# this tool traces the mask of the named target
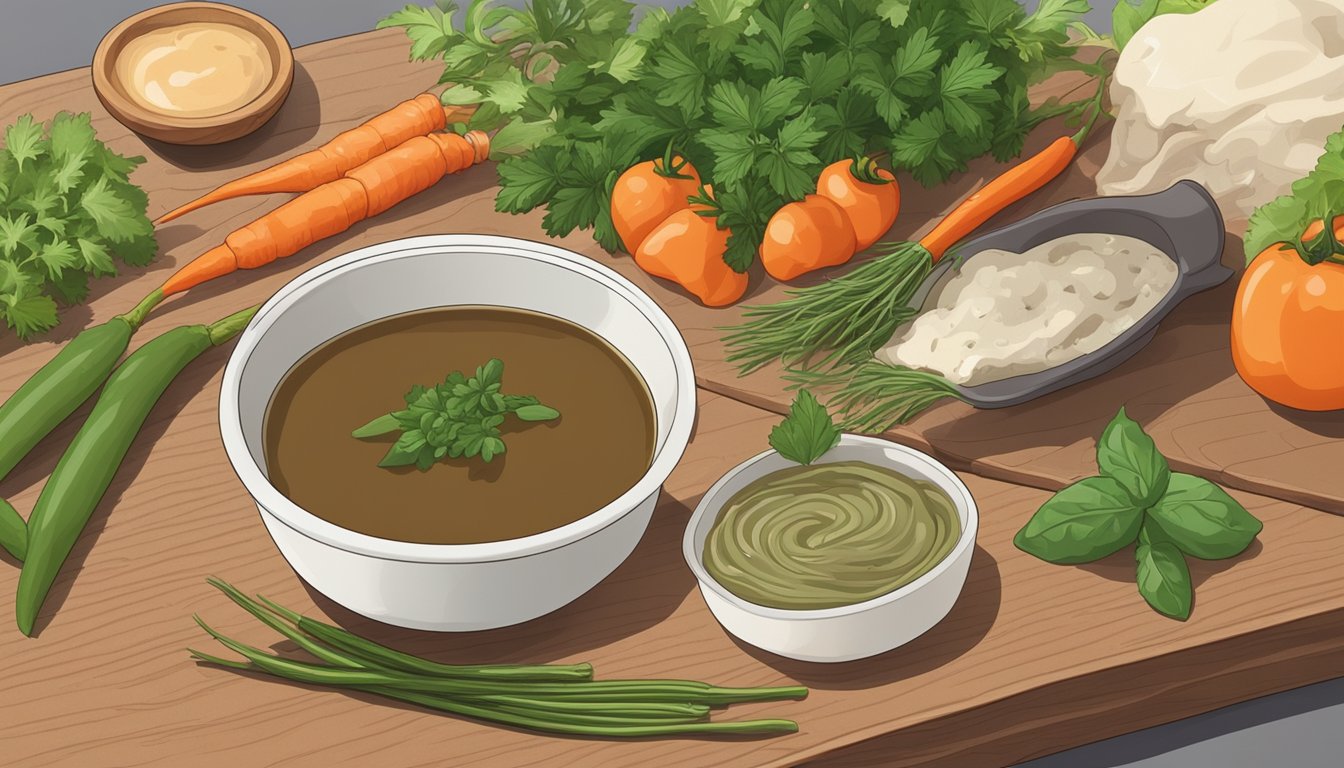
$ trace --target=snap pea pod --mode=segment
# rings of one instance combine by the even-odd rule
[[[25,522],[12,505],[0,498],[0,546],[17,560],[21,561],[25,560],[27,549],[27,527]]]
[[[221,345],[245,328],[256,307],[227,317],[210,326],[198,325],[178,327],[149,342],[133,353],[111,374],[90,415],[65,452],[39,496],[28,523],[27,555],[20,575],[16,599],[16,619],[22,632],[31,635],[37,614],[62,565],[110,483],[153,406],[175,378],[193,360],[211,346]]]
[[[50,361],[35,373],[0,406],[0,479],[4,478],[38,443],[96,391],[106,379],[128,346],[131,336],[154,306],[163,298],[157,291],[131,311],[79,333]]]
[[[120,316],[86,330],[75,337],[49,362],[24,383],[0,408],[0,479],[25,457],[34,446],[90,396],[106,378],[126,349],[132,334],[131,326]]]

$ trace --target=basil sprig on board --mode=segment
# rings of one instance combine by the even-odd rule
[[[1135,543],[1138,591],[1155,611],[1180,620],[1189,618],[1194,592],[1185,556],[1211,560],[1234,557],[1245,550],[1264,525],[1222,489],[1206,479],[1172,471],[1150,437],[1121,409],[1105,430],[1097,445],[1097,461],[1101,474],[1070,485],[1050,498],[1016,535],[1014,542],[1019,549],[1056,565],[1093,562]]]

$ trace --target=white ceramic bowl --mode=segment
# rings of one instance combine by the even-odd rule
[[[440,235],[405,239],[367,247],[308,270],[280,290],[260,310],[240,337],[223,375],[219,420],[226,453],[257,506],[277,547],[300,577],[332,600],[367,617],[399,626],[442,631],[480,630],[520,623],[560,608],[596,585],[629,555],[646,529],[661,487],[684,451],[694,422],[695,386],[690,354],[674,324],[649,297],[619,275],[582,256],[549,245],[518,239],[472,235]],[[436,545],[385,540],[341,528],[292,503],[268,483],[263,452],[263,419],[272,394],[287,371],[308,352],[337,335],[371,321],[414,310],[463,304],[514,307],[546,313],[591,329],[622,352],[647,382],[654,401],[657,436],[652,466],[636,484],[612,503],[569,525],[520,539],[464,545]],[[546,503],[546,488],[537,488],[537,503]]]
[[[915,581],[884,595],[849,606],[812,610],[788,610],[757,605],[732,594],[706,571],[703,562],[704,545],[709,532],[725,503],[746,485],[770,473],[795,465],[773,451],[764,452],[735,467],[709,489],[692,515],[683,540],[683,552],[711,612],[727,631],[751,645],[788,658],[816,662],[842,662],[873,656],[901,646],[927,631],[947,615],[959,596],[966,579],[978,529],[978,510],[968,489],[952,471],[926,454],[882,439],[845,434],[838,445],[814,463],[822,464],[846,461],[860,461],[893,469],[913,478],[927,480],[941,487],[954,501],[962,526],[961,536],[947,557]]]

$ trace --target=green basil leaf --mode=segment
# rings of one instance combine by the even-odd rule
[[[1129,418],[1122,407],[1106,428],[1097,444],[1097,460],[1102,475],[1113,478],[1123,486],[1140,507],[1147,508],[1156,502],[1166,491],[1170,476],[1170,470],[1166,460],[1157,449],[1154,442],[1135,421]]]
[[[1045,503],[1016,535],[1014,542],[1018,548],[1048,562],[1066,564],[1090,562],[1112,554],[1135,540],[1143,520],[1143,510],[1135,504],[1124,487],[1114,479],[1106,477],[1090,477],[1064,488]]]
[[[1193,588],[1187,564],[1181,551],[1172,543],[1165,541],[1149,543],[1141,541],[1136,550],[1137,572],[1137,584],[1139,592],[1153,609],[1166,616],[1184,621],[1190,616],[1193,597]]]
[[[1172,473],[1166,494],[1148,511],[1149,517],[1174,544],[1186,553],[1202,559],[1224,559],[1240,554],[1263,528],[1263,524],[1223,490],[1205,479],[1182,473]]]

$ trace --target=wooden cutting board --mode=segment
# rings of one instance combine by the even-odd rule
[[[1344,520],[1297,504],[1344,511],[1344,477],[1327,470],[1344,457],[1331,438],[1344,429],[1332,416],[1307,417],[1271,410],[1236,379],[1225,349],[1229,285],[1187,301],[1140,356],[1104,378],[1025,406],[990,413],[948,404],[891,436],[934,452],[961,469],[982,510],[982,528],[966,589],[950,616],[918,641],[872,660],[832,666],[789,662],[735,642],[710,617],[679,554],[685,522],[704,490],[733,464],[758,452],[788,399],[772,371],[739,380],[723,362],[715,328],[734,321],[738,310],[707,310],[577,235],[561,243],[618,269],[654,296],[677,321],[692,348],[702,389],[697,432],[638,551],[609,579],[568,607],[520,627],[460,636],[391,629],[350,614],[304,586],[275,551],[220,446],[215,410],[226,349],[212,350],[186,371],[160,403],[54,588],[33,640],[0,620],[0,652],[7,660],[0,751],[12,765],[521,765],[789,765],[811,760],[836,765],[999,766],[1344,673],[1344,580],[1337,556]],[[212,574],[390,644],[448,662],[591,660],[602,677],[690,677],[731,685],[806,684],[813,690],[808,700],[729,710],[730,718],[768,714],[799,720],[801,733],[779,739],[612,742],[544,737],[462,721],[364,697],[275,683],[192,664],[183,649],[210,645],[189,618],[195,611],[244,641],[266,645],[274,640],[203,583]],[[1014,549],[1010,538],[1054,487],[1094,471],[1093,438],[1121,403],[1146,425],[1175,464],[1252,492],[1234,492],[1266,525],[1260,541],[1235,561],[1194,564],[1197,608],[1186,624],[1164,619],[1148,609],[1134,589],[1132,550],[1080,568],[1049,566]],[[435,83],[435,66],[408,64],[403,36],[381,31],[302,48],[293,93],[277,118],[253,136],[221,147],[185,148],[144,142],[106,116],[79,70],[0,87],[0,122],[29,111],[46,120],[59,110],[92,111],[99,135],[119,151],[149,158],[133,179],[150,193],[152,217],[219,183],[313,146]],[[137,344],[181,323],[210,321],[265,298],[299,272],[352,248],[414,234],[472,231],[544,240],[539,215],[509,216],[493,212],[494,168],[480,167],[449,179],[396,209],[271,267],[220,279],[164,305],[136,338]],[[286,196],[220,203],[162,228],[156,264],[96,283],[89,304],[66,310],[61,328],[26,347],[0,334],[0,397],[6,397],[78,330],[124,311],[171,271]],[[907,180],[898,237],[914,235],[997,167],[981,163],[948,185],[924,192]],[[0,487],[25,515],[86,409],[50,436]],[[1064,179],[1000,217],[1005,222],[1057,200],[1092,194],[1089,178],[1106,154],[1103,134]],[[0,596],[13,594],[18,569],[0,564]],[[754,278],[753,301],[777,299],[781,289]],[[1032,135],[1031,151],[1063,129],[1047,125]]]

